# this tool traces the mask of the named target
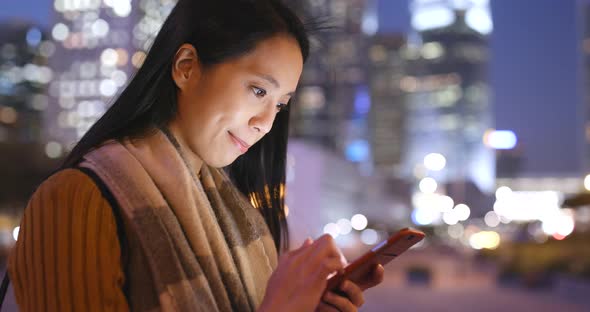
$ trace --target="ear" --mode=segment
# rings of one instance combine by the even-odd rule
[[[185,90],[191,78],[196,78],[195,75],[200,75],[200,71],[198,58],[196,49],[190,44],[184,43],[186,44],[181,45],[175,54],[172,66],[172,77],[177,87],[182,90]]]

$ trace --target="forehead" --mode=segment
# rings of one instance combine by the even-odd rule
[[[233,65],[238,67],[243,70],[253,74],[266,75],[271,76],[277,80],[282,88],[294,88],[298,81],[303,67],[303,59],[299,45],[295,39],[289,36],[283,35],[278,35],[261,41],[252,51],[245,55],[234,60]]]

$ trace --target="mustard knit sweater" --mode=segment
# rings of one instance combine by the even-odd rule
[[[19,236],[16,244],[9,257],[9,272],[14,288],[16,299],[21,311],[129,311],[123,288],[125,276],[122,268],[121,251],[116,222],[111,205],[102,192],[88,175],[76,169],[65,169],[55,174],[41,184],[30,200],[23,217]]]

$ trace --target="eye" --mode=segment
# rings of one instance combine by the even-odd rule
[[[266,90],[265,90],[261,88],[256,87],[252,87],[252,90],[255,96],[259,97],[263,97],[267,94]]]
[[[286,103],[278,103],[276,106],[278,112],[283,111],[283,110],[287,109],[288,104]]]

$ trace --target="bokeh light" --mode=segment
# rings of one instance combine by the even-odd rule
[[[329,223],[324,226],[323,231],[326,234],[328,234],[335,238],[339,236],[340,232],[340,230],[339,226],[335,223]]]
[[[360,214],[355,214],[351,219],[351,224],[352,228],[359,231],[364,230],[367,226],[368,225],[368,221],[366,217],[364,215]]]
[[[421,192],[429,194],[430,193],[434,193],[437,189],[438,185],[436,181],[432,178],[428,177],[426,177],[419,182],[419,188]]]
[[[500,242],[500,236],[497,232],[491,231],[481,231],[470,236],[469,241],[471,247],[478,250],[481,249],[495,249],[499,246]]]
[[[367,245],[373,245],[379,242],[379,236],[378,232],[372,229],[366,229],[361,232],[361,236],[360,237],[362,242]]]

